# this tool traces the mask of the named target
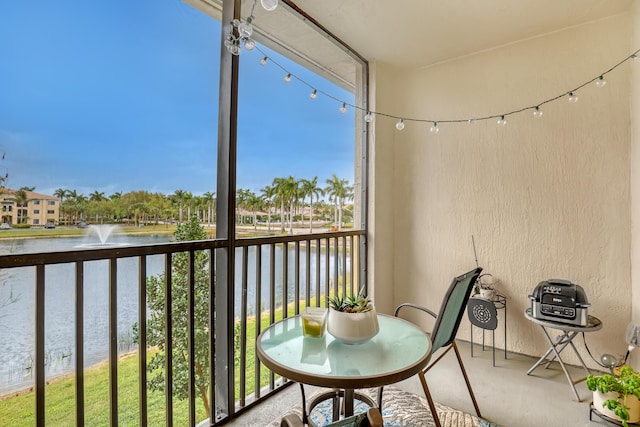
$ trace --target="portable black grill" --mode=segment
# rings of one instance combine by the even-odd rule
[[[551,279],[540,282],[536,287],[532,295],[528,295],[531,302],[532,314],[534,318],[547,320],[581,326],[586,326],[588,323],[588,309],[590,305],[587,299],[586,293],[582,287],[570,281],[561,279]]]

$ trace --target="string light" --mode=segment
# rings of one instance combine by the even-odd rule
[[[568,96],[568,100],[570,103],[574,103],[578,102],[579,98],[579,97],[572,92],[569,92]]]
[[[276,9],[278,5],[278,0],[261,0],[261,4],[264,9],[268,11],[272,11]]]
[[[315,99],[314,95],[321,94],[341,103],[340,112],[346,113],[347,105],[361,111],[366,112],[364,116],[365,121],[369,123],[374,121],[376,116],[380,116],[397,119],[396,126],[397,130],[403,130],[405,126],[405,121],[420,122],[431,123],[430,131],[436,134],[439,130],[439,124],[444,123],[464,123],[473,124],[477,121],[484,121],[493,119],[497,119],[497,124],[505,126],[507,122],[506,117],[520,113],[528,110],[533,110],[533,117],[540,118],[544,115],[540,107],[546,104],[555,101],[566,96],[570,103],[576,103],[579,98],[576,92],[589,84],[593,83],[600,88],[606,85],[605,75],[611,72],[625,63],[630,60],[634,62],[640,62],[640,48],[632,54],[628,56],[607,70],[599,74],[595,77],[569,91],[545,100],[536,104],[511,111],[505,113],[461,119],[453,119],[439,120],[402,117],[386,113],[367,110],[359,106],[348,103],[324,91],[315,89],[312,85],[299,77],[295,76],[298,81],[307,86],[314,91],[309,95],[313,99]],[[255,49],[265,56],[260,61],[260,65],[265,65],[268,59],[277,66],[287,73],[284,81],[288,83],[293,75],[281,65],[268,56],[257,45]]]
[[[317,97],[317,90],[315,89],[314,88],[313,92],[311,92],[309,96],[310,96],[311,99],[316,99]]]
[[[254,15],[254,11],[256,6],[257,0],[254,0],[249,18],[243,19],[235,19],[231,22],[232,28],[227,35],[224,41],[224,44],[227,49],[227,51],[236,56],[240,54],[242,45],[248,51],[254,50],[256,46],[255,42],[251,37],[253,33],[253,28],[252,23],[255,18]],[[261,3],[264,9],[268,11],[272,11],[278,6],[278,0],[261,0]],[[266,57],[265,57],[262,65],[266,64]]]
[[[543,111],[539,109],[539,106],[536,106],[534,112],[533,111],[533,116],[536,118],[541,118],[543,115]]]

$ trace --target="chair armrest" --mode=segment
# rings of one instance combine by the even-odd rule
[[[299,416],[298,416],[294,414],[289,414],[282,418],[280,425],[280,427],[304,427],[303,423]]]
[[[394,316],[397,317],[401,309],[406,307],[407,308],[411,308],[419,310],[429,314],[430,315],[434,318],[437,318],[437,314],[431,310],[425,307],[410,303],[405,303],[398,306],[395,311]]]
[[[367,418],[369,425],[369,427],[383,427],[384,422],[382,416],[380,412],[377,408],[370,408],[367,413]]]

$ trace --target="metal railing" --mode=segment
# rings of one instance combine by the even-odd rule
[[[202,421],[202,415],[196,416],[198,401],[204,400],[199,383],[204,372],[208,378],[205,407],[212,408],[211,426],[222,423],[268,397],[288,382],[267,370],[255,356],[255,339],[264,328],[282,318],[298,314],[305,306],[327,306],[329,296],[336,292],[347,295],[357,293],[366,281],[363,261],[365,242],[365,231],[343,232],[235,240],[235,271],[229,284],[216,282],[216,251],[227,251],[228,240],[216,240],[97,248],[57,252],[0,256],[0,269],[32,269],[35,277],[34,302],[33,384],[35,397],[35,426],[45,426],[47,413],[46,392],[48,386],[46,376],[47,290],[51,285],[48,274],[53,265],[74,266],[74,286],[75,420],[76,426],[83,426],[87,417],[85,376],[86,332],[85,317],[87,276],[85,268],[95,261],[107,262],[108,288],[108,365],[109,425],[119,425],[120,408],[118,367],[120,363],[119,338],[119,268],[135,259],[137,292],[138,422],[141,426],[149,425],[149,376],[161,375],[164,393],[164,425],[186,425],[187,420],[178,420],[174,412],[176,397],[167,390],[176,390],[185,373],[176,373],[177,366],[186,359],[187,373],[188,425],[194,426]],[[233,323],[234,358],[228,371],[233,380],[216,378],[215,359],[215,346],[230,344],[216,341],[216,317],[214,302],[218,286],[228,286],[226,294],[234,297],[234,313],[228,313],[228,321]],[[163,369],[152,371],[149,364],[150,338],[147,325],[152,315],[159,316],[165,326],[161,343],[153,348],[153,354],[164,352]],[[158,276],[164,284],[164,309],[150,308],[147,285],[151,276],[149,264],[157,266],[159,257],[163,260]],[[228,392],[227,399],[236,403],[230,414],[216,409],[216,381],[236,385]],[[185,265],[186,279],[178,282],[176,266],[179,262]],[[180,340],[186,341],[186,354],[177,353],[176,344]],[[198,360],[204,350],[207,354],[208,366],[203,370]],[[186,318],[186,330],[176,328],[178,321]],[[206,304],[206,319],[202,319],[198,309]],[[207,342],[201,341],[201,330],[206,330]],[[201,253],[206,260],[205,268],[195,260],[202,259]],[[178,295],[176,285],[188,288]],[[206,270],[205,284],[200,270]],[[20,283],[27,288],[33,283]],[[196,293],[196,287],[205,291]]]

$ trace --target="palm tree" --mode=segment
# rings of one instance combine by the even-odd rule
[[[349,186],[349,180],[338,178],[336,174],[332,174],[332,178],[325,180],[328,185],[325,190],[329,195],[329,199],[334,202],[334,220],[338,226],[338,230],[342,230],[342,212],[344,205],[344,201],[353,197],[353,188]]]
[[[65,197],[67,196],[68,190],[60,188],[57,188],[53,194],[53,195],[61,200],[61,204],[63,202]]]
[[[277,200],[279,200],[281,205],[280,210],[280,215],[281,231],[283,234],[285,230],[284,225],[284,208],[286,199],[285,192],[286,182],[286,178],[275,178],[272,183],[275,193]]]
[[[216,201],[215,192],[205,192],[202,197],[205,201],[207,205],[207,223],[210,225],[216,221],[212,220],[213,216],[215,212],[215,203]]]
[[[263,198],[267,205],[267,214],[268,232],[271,232],[271,226],[270,222],[271,216],[271,204],[275,195],[276,195],[276,190],[274,186],[267,185],[261,190]]]
[[[247,202],[249,198],[252,193],[249,189],[238,189],[236,193],[236,210],[239,215],[239,222],[241,225],[244,224],[244,216],[243,212],[248,210],[247,206]]]
[[[316,196],[318,201],[324,192],[318,185],[318,177],[316,176],[311,180],[302,179],[301,182],[302,182],[301,187],[303,195],[303,206],[304,204],[304,198],[308,195],[310,198],[310,203],[309,230],[312,234],[313,230],[313,222],[314,206],[313,204],[314,196]]]
[[[96,190],[94,192],[89,195],[89,200],[94,201],[102,201],[106,199],[104,192],[100,192]]]
[[[9,177],[8,170],[5,165],[0,167],[0,168],[3,172],[3,173],[0,177],[0,195],[4,192],[5,188],[5,184]],[[4,161],[5,159],[5,152],[2,152],[1,160]]]
[[[28,210],[26,209],[29,201],[28,192],[29,191],[27,187],[23,187],[13,193],[13,197],[9,198],[16,202],[17,208],[17,215],[18,223],[23,224],[27,223],[28,217]]]
[[[68,193],[68,190],[61,188],[57,188],[53,194],[56,197],[60,199],[60,204],[59,221],[64,218],[64,211],[63,206],[64,200]]]
[[[252,213],[254,230],[258,229],[257,228],[257,211],[262,207],[263,201],[262,197],[258,196],[250,190],[247,196],[246,205],[249,211]]]
[[[173,195],[169,196],[171,200],[175,203],[179,205],[179,217],[178,219],[179,223],[182,223],[183,217],[183,204],[186,198],[187,192],[183,190],[176,190]]]
[[[297,180],[293,176],[289,176],[289,177],[283,180],[282,189],[282,193],[285,200],[289,202],[289,234],[293,235],[293,222],[294,206],[297,201],[298,196],[299,184]]]

